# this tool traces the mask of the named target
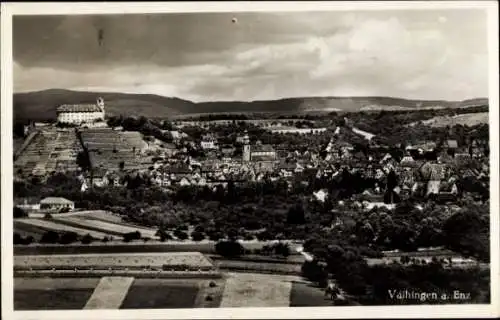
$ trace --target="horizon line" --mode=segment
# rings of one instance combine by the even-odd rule
[[[432,99],[410,98],[405,98],[397,96],[371,95],[363,95],[355,96],[357,95],[345,96],[292,96],[268,99],[250,100],[212,100],[194,101],[190,99],[187,99],[176,96],[168,96],[155,93],[150,93],[146,92],[142,93],[135,92],[115,91],[102,91],[94,90],[90,91],[59,88],[51,88],[47,89],[26,91],[13,91],[13,95],[20,94],[40,93],[48,91],[65,91],[81,93],[90,93],[113,94],[140,95],[149,95],[173,99],[178,99],[196,104],[207,103],[221,103],[242,102],[249,103],[253,102],[274,101],[293,99],[320,98],[337,98],[341,99],[358,98],[384,98],[405,100],[410,101],[435,102],[462,102],[470,100],[474,100],[485,99],[489,101],[490,97],[479,96],[463,99],[454,100],[442,99]]]

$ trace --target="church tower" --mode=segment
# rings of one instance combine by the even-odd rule
[[[97,100],[97,105],[100,110],[101,110],[102,114],[102,118],[104,121],[105,117],[105,110],[104,101],[102,97],[99,97]]]
[[[245,130],[245,133],[243,137],[243,161],[245,162],[249,162],[250,160],[250,141],[247,133]]]

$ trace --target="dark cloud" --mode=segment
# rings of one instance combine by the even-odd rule
[[[153,93],[196,100],[248,100],[315,95],[387,95],[411,98],[442,99],[458,99],[486,95],[488,84],[486,12],[478,10],[383,11],[366,12],[220,13],[43,16],[16,16],[13,21],[14,67],[14,90],[19,91],[39,90],[49,88],[88,89],[129,92]],[[231,22],[235,16],[237,23]]]
[[[14,18],[14,55],[17,62],[24,66],[47,66],[74,69],[78,66],[82,67],[108,65],[117,66],[138,63],[148,63],[163,66],[180,66],[200,63],[200,56],[204,57],[203,63],[210,63],[229,53],[238,46],[295,41],[310,31],[299,24],[282,24],[282,15],[264,15],[244,13],[206,13],[204,14],[183,14],[88,16],[18,16]],[[233,16],[238,16],[238,24],[231,21]]]

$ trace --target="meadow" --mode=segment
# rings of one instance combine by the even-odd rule
[[[268,275],[252,273],[245,274],[239,273],[229,273],[226,282],[224,293],[220,307],[288,307],[290,304],[290,294],[292,287],[292,281],[301,279],[299,277],[289,276],[284,276]]]

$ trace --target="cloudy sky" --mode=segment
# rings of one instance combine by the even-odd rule
[[[72,16],[16,16],[13,23],[14,77],[14,92],[23,92],[53,88],[140,93],[151,93],[199,101],[226,100],[254,100],[304,96],[361,96],[370,95],[425,99],[463,99],[488,96],[487,16],[482,10],[464,10],[266,13],[194,13],[184,14]]]

